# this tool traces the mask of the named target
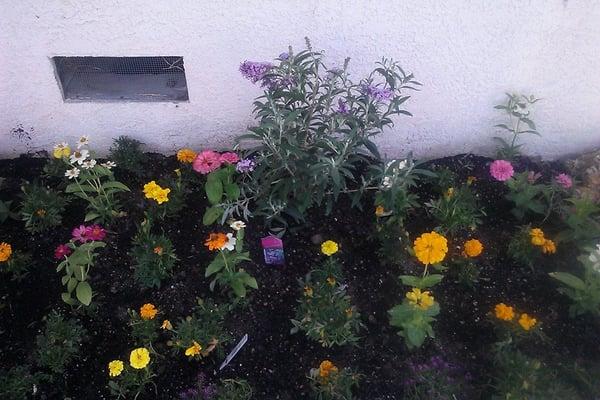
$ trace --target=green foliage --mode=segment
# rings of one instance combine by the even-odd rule
[[[0,200],[0,224],[4,223],[9,217],[14,219],[18,219],[18,214],[11,211],[11,209],[12,201],[6,201]]]
[[[508,245],[507,254],[516,261],[533,269],[533,267],[541,252],[539,246],[532,245],[530,236],[531,226],[529,225],[525,225],[520,227],[512,237]]]
[[[541,136],[537,131],[534,123],[531,118],[531,106],[541,99],[536,98],[532,95],[528,96],[506,93],[507,99],[505,104],[494,106],[495,109],[503,110],[507,117],[507,123],[495,125],[512,135],[510,142],[500,137],[493,138],[500,143],[500,147],[497,151],[497,159],[514,160],[520,153],[520,149],[523,145],[517,143],[520,136],[524,134],[533,134]]]
[[[26,366],[18,366],[10,368],[9,370],[0,370],[0,397],[4,400],[22,400],[30,398],[30,395],[33,394],[37,379],[31,374]]]
[[[64,271],[64,275],[61,279],[63,286],[66,286],[66,291],[61,294],[62,300],[66,303],[72,306],[79,304],[85,306],[89,306],[92,300],[93,294],[92,289],[88,281],[90,268],[94,266],[96,256],[95,252],[97,249],[105,247],[106,243],[99,241],[93,241],[79,244],[71,240],[67,245],[72,251],[57,267],[57,272]],[[75,291],[75,298],[72,296]]]
[[[408,299],[404,299],[402,303],[393,307],[388,311],[390,318],[390,325],[400,328],[399,335],[403,337],[408,348],[411,349],[421,347],[427,337],[435,338],[435,334],[431,325],[440,311],[439,303],[434,302],[432,306],[424,309],[416,305],[411,304]]]
[[[223,379],[217,389],[216,400],[248,400],[252,398],[253,391],[251,386],[246,380],[240,379]]]
[[[110,158],[116,162],[118,166],[139,176],[143,175],[147,158],[146,154],[142,150],[143,143],[136,139],[131,138],[127,136],[122,135],[113,140],[113,143],[110,148]]]
[[[600,247],[589,252],[589,255],[583,255],[578,258],[584,269],[582,278],[567,272],[553,272],[548,275],[560,282],[562,285],[558,290],[571,299],[572,303],[569,310],[570,315],[574,317],[582,314],[589,313],[593,315],[600,315]]]
[[[505,197],[515,205],[511,212],[515,217],[521,220],[528,214],[532,213],[540,215],[545,215],[548,211],[548,202],[552,193],[552,187],[548,185],[532,183],[529,172],[524,172],[516,174],[510,179],[505,182],[510,192]]]
[[[407,275],[403,275],[399,277],[403,285],[420,289],[430,288],[441,282],[444,276],[440,274],[428,274],[422,277]]]
[[[245,297],[247,293],[247,288],[258,289],[257,280],[242,268],[237,269],[237,265],[245,261],[252,261],[248,252],[243,251],[244,229],[242,228],[235,232],[235,237],[230,233],[228,237],[229,244],[231,242],[230,248],[219,249],[219,253],[215,258],[207,267],[205,273],[205,277],[214,276],[209,286],[211,290],[214,290],[216,283],[223,287],[227,287],[231,288],[235,296],[239,298]]]
[[[170,277],[177,260],[171,240],[163,234],[153,234],[150,232],[151,228],[151,219],[145,219],[139,227],[138,232],[133,241],[133,247],[131,251],[131,255],[135,261],[135,271],[134,275],[137,282],[144,288],[160,288],[161,282]]]
[[[346,286],[343,281],[340,265],[333,258],[328,258],[323,267],[309,272],[304,279],[298,280],[303,293],[296,311],[295,319],[291,320],[293,326],[291,333],[302,331],[311,339],[317,341],[324,347],[329,347],[350,344],[356,345],[359,339],[358,333],[362,325],[360,321],[360,315],[355,306],[351,305],[351,299],[346,290]]]
[[[453,262],[451,267],[450,272],[456,279],[459,283],[469,288],[473,289],[475,286],[475,284],[479,282],[480,270],[476,264],[473,259],[467,258],[461,258]]]
[[[409,360],[407,371],[408,377],[403,380],[403,400],[451,400],[472,398],[465,393],[467,391],[469,378],[465,371],[457,365],[446,362],[440,355],[436,355],[421,363],[415,363]]]
[[[25,223],[25,227],[29,232],[36,233],[42,232],[50,229],[53,227],[61,225],[62,221],[62,215],[64,212],[67,202],[60,194],[37,183],[25,184],[21,187],[23,194],[23,198],[20,212],[21,218]]]
[[[128,314],[130,319],[129,325],[131,329],[131,336],[136,346],[147,347],[152,348],[152,344],[158,337],[159,321],[156,317],[151,319],[143,319],[137,311],[133,310],[128,310]]]
[[[600,215],[600,207],[589,199],[585,198],[568,198],[562,208],[563,222],[567,227],[559,235],[560,240],[573,243],[580,248],[591,246],[596,240],[600,239],[600,225],[597,220]]]
[[[463,229],[475,229],[481,222],[481,217],[485,214],[478,205],[475,197],[472,191],[466,184],[457,189],[450,188],[441,196],[436,200],[431,200],[425,204],[429,214],[440,224],[435,229],[445,234],[453,234]]]
[[[173,347],[173,352],[185,354],[185,351],[191,347],[196,342],[201,346],[201,350],[199,354],[193,355],[185,355],[190,359],[199,359],[209,356],[212,352],[216,350],[218,356],[223,358],[223,345],[231,340],[231,338],[224,327],[225,318],[229,310],[229,306],[225,304],[221,305],[216,304],[210,300],[206,301],[198,298],[198,304],[195,308],[193,314],[181,320],[171,329],[172,337],[168,344]]]
[[[320,372],[320,368],[312,368],[308,376],[313,394],[314,400],[350,400],[354,399],[352,391],[359,383],[360,376],[348,368],[343,368],[339,371],[336,366],[335,370],[330,370],[327,376],[321,376]]]
[[[69,364],[77,358],[80,351],[81,344],[86,334],[85,330],[77,320],[73,319],[66,319],[56,312],[52,312],[46,319],[46,326],[44,332],[36,337],[36,362],[42,368],[48,369],[55,375],[62,375]]]
[[[153,371],[153,366],[152,355],[150,362],[144,369],[136,369],[132,367],[126,362],[124,362],[124,368],[120,375],[115,377],[111,377],[108,386],[111,394],[118,399],[131,399],[135,400],[142,394],[146,392],[149,386],[153,386],[154,390],[154,396],[151,398],[158,398],[158,391],[156,385],[153,381],[156,376]]]
[[[63,179],[65,175],[64,175],[67,168],[64,161],[60,158],[50,157],[47,161],[43,168],[43,176],[46,178],[56,178]]]
[[[392,117],[399,114],[412,115],[400,106],[410,98],[404,92],[420,85],[393,60],[383,59],[369,76],[356,83],[350,80],[347,70],[348,58],[341,69],[330,69],[324,64],[322,54],[313,51],[307,39],[307,50],[294,54],[290,48],[289,58],[279,60],[263,78],[266,88],[264,94],[254,102],[254,113],[259,125],[249,129],[249,133],[239,137],[238,141],[250,140],[259,144],[252,150],[257,166],[253,173],[248,175],[242,190],[242,199],[254,199],[255,205],[254,215],[265,217],[268,224],[286,226],[288,219],[303,220],[308,208],[325,205],[325,210],[330,211],[341,193],[353,192],[353,204],[357,204],[368,183],[365,176],[361,176],[361,165],[367,161],[367,154],[378,159],[380,154],[371,138],[393,123]],[[372,94],[374,86],[377,92],[385,92],[385,97]],[[354,191],[353,185],[363,188]]]
[[[8,273],[12,275],[11,279],[15,281],[20,282],[27,277],[30,267],[32,263],[32,259],[31,255],[27,253],[23,253],[18,250],[13,250],[11,257],[5,262],[0,262],[0,272]]]
[[[240,188],[234,178],[236,172],[234,164],[229,164],[209,173],[205,185],[205,192],[208,200],[211,205],[204,213],[203,220],[203,225],[210,225],[219,219],[224,223],[227,218],[231,217],[234,210],[233,204],[237,202],[241,192]],[[242,213],[245,219],[249,218],[249,213],[245,207]]]

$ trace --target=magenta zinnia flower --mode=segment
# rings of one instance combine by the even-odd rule
[[[86,235],[89,240],[96,241],[102,241],[106,236],[106,230],[99,225],[94,225],[90,226],[92,227],[88,227],[87,235]]]
[[[211,150],[205,150],[198,154],[195,159],[193,163],[193,169],[197,172],[203,174],[207,174],[217,169],[221,166],[222,162],[220,154]]]
[[[513,176],[514,172],[513,167],[509,161],[503,160],[496,160],[490,164],[490,172],[493,177],[497,180],[502,182],[508,180]]]
[[[84,226],[86,225],[80,225],[80,226],[73,229],[72,234],[72,239],[75,241],[79,241],[82,243],[84,243],[90,240],[88,236],[89,234],[89,229],[91,228]]]
[[[238,162],[239,158],[237,154],[233,152],[226,152],[222,154],[221,153],[220,158],[221,162],[228,164],[234,164]]]
[[[54,257],[57,259],[62,259],[63,257],[68,256],[72,252],[70,248],[65,244],[61,244],[55,249],[54,253]]]
[[[556,182],[565,189],[568,189],[572,187],[573,181],[572,183],[572,178],[568,175],[564,173],[561,173],[555,177]]]

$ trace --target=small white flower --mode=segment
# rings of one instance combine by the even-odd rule
[[[87,159],[89,155],[89,151],[87,150],[78,150],[76,151],[75,151],[71,154],[70,159],[71,164],[78,163],[76,164],[82,165],[83,162]]]
[[[69,179],[77,178],[79,176],[80,170],[77,168],[75,167],[65,172],[65,176]]]
[[[236,231],[238,231],[246,227],[246,224],[242,221],[238,221],[235,221],[230,224],[230,227]]]
[[[403,160],[398,163],[398,169],[400,170],[404,169],[407,165],[407,161],[405,160]]]
[[[111,161],[107,161],[107,162],[100,164],[102,166],[110,170],[111,168],[116,167],[116,163]]]
[[[383,179],[382,183],[382,187],[386,189],[388,189],[392,187],[392,181],[390,177],[389,176],[385,176]]]
[[[91,160],[87,160],[85,161],[81,164],[82,168],[88,170],[93,168],[96,164],[97,163],[96,160],[92,159]]]
[[[228,241],[221,247],[221,250],[228,249],[226,250],[232,251],[234,250],[237,240],[233,235],[232,233],[228,233],[227,236]]]
[[[85,135],[84,135],[82,136],[81,136],[77,143],[77,149],[79,149],[84,146],[89,144],[89,136]]]

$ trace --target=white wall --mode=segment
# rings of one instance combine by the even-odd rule
[[[229,146],[232,138],[251,123],[251,101],[261,91],[239,75],[238,67],[241,60],[271,60],[291,45],[298,49],[308,34],[316,49],[324,49],[331,64],[342,63],[345,56],[351,56],[351,73],[360,78],[382,55],[399,59],[406,70],[412,71],[425,86],[406,105],[416,116],[398,118],[396,125],[378,140],[387,155],[399,155],[411,149],[419,156],[428,157],[464,152],[489,153],[494,149],[491,137],[499,133],[491,127],[500,122],[493,106],[503,100],[504,90],[521,91],[542,97],[534,118],[543,137],[528,140],[527,152],[551,158],[600,146],[600,2],[592,0],[471,0],[349,1],[305,0],[293,1],[107,0],[0,0],[0,156],[12,156],[27,150],[49,149],[53,143],[88,133],[103,151],[109,146],[112,138],[123,133],[144,140],[152,150],[171,152],[184,145],[197,148]],[[190,99],[189,103],[63,103],[49,57],[56,55],[184,55]],[[10,132],[19,125],[31,132],[31,141],[19,140]]]

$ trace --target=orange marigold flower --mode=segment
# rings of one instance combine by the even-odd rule
[[[145,320],[147,320],[154,319],[158,312],[158,311],[154,305],[150,303],[145,303],[140,309],[140,317]]]
[[[338,368],[330,361],[329,360],[325,360],[320,363],[319,370],[319,376],[323,378],[328,378],[330,375],[338,372]]]
[[[163,248],[160,246],[156,246],[153,250],[154,253],[160,256],[161,255],[163,254]]]
[[[540,229],[538,228],[534,228],[530,230],[529,234],[531,238],[531,243],[536,246],[542,246],[546,240],[544,236],[544,232]]]
[[[184,163],[192,163],[196,157],[197,153],[191,149],[187,148],[183,148],[177,152],[177,160]]]
[[[464,249],[463,254],[464,254],[469,257],[475,257],[479,256],[482,252],[483,250],[483,246],[481,242],[479,240],[475,239],[471,239],[467,241],[466,241],[464,245]]]
[[[514,312],[513,307],[508,306],[504,303],[500,303],[496,305],[494,310],[496,318],[506,321],[510,321],[513,320],[514,316]]]
[[[212,251],[216,250],[220,250],[224,247],[228,240],[226,234],[222,233],[211,233],[205,242],[205,246],[206,246]]]
[[[334,286],[336,283],[336,281],[334,277],[329,276],[326,280],[327,282],[330,286]]]
[[[378,205],[375,209],[375,215],[378,217],[380,217],[384,215],[385,211],[384,207],[380,205]]]
[[[541,247],[544,254],[554,254],[556,251],[556,247],[555,243],[551,240],[549,239],[545,239],[545,240]]]
[[[172,330],[173,328],[173,327],[170,321],[166,319],[162,322],[161,329],[166,330]]]
[[[444,259],[447,252],[448,252],[447,239],[443,236],[434,231],[423,234],[414,241],[414,246],[413,248],[416,256],[420,262],[426,265],[439,263]]]
[[[12,253],[12,248],[10,244],[3,242],[1,243],[0,244],[0,262],[4,262],[8,260],[10,257]]]
[[[529,331],[537,322],[538,321],[534,318],[525,313],[523,313],[520,317],[518,321],[519,324],[524,330]]]

